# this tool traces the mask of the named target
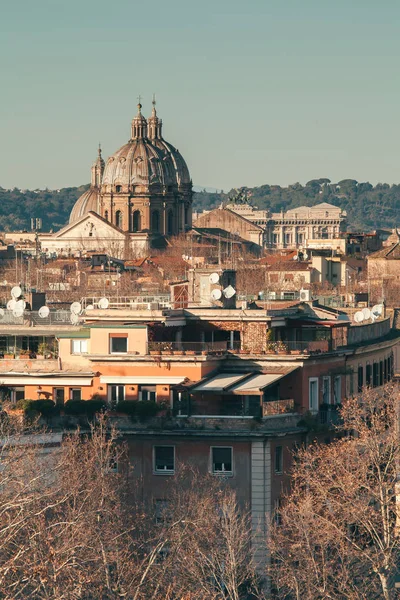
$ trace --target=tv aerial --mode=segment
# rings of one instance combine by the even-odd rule
[[[212,300],[217,301],[221,299],[222,295],[222,293],[220,289],[216,288],[211,292],[211,296]]]
[[[109,306],[109,302],[108,298],[104,297],[98,301],[98,307],[101,309],[107,309]]]
[[[236,290],[230,285],[228,286],[223,291],[223,295],[228,299],[232,298],[236,293]]]
[[[76,313],[71,313],[71,315],[70,320],[73,325],[77,325],[79,322],[79,315]]]
[[[13,316],[18,318],[23,316],[24,312],[24,310],[23,306],[19,305],[16,304],[16,305],[12,312]]]
[[[371,318],[371,314],[372,314],[370,309],[366,307],[362,311],[364,318],[364,320],[367,320]]]
[[[17,286],[14,286],[11,290],[11,294],[12,298],[16,299],[20,297],[22,294],[22,292],[21,287]]]
[[[13,298],[7,302],[7,310],[13,311],[16,305],[16,300]]]
[[[38,312],[39,317],[43,319],[48,317],[50,312],[49,307],[45,306],[41,306]]]
[[[70,306],[70,310],[72,314],[79,315],[80,311],[81,313],[82,308],[81,304],[78,302],[73,302]]]

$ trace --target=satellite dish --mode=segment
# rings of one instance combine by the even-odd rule
[[[209,276],[209,279],[210,283],[215,284],[217,284],[219,281],[219,274],[215,272]]]
[[[308,258],[309,258],[307,253],[304,253],[304,258],[303,256],[304,260],[308,260]]]
[[[98,307],[101,309],[107,309],[109,305],[109,300],[106,298],[104,297],[100,299],[98,303]]]
[[[371,317],[371,310],[367,307],[363,309],[362,312],[364,316],[364,319],[367,320]]]
[[[92,310],[94,309],[94,305],[92,304],[88,304],[90,305],[86,306],[86,310]]]
[[[3,308],[0,308],[0,320],[3,319],[5,312]]]
[[[228,287],[223,290],[223,295],[224,293],[225,298],[229,299],[233,297],[236,293],[236,291],[230,284]]]
[[[7,309],[11,311],[13,311],[16,305],[16,300],[14,299],[10,299],[7,303]]]
[[[49,315],[50,311],[48,307],[46,306],[41,306],[38,312],[40,318],[47,318]]]
[[[11,297],[15,299],[20,297],[22,293],[22,291],[20,287],[18,286],[14,286],[11,291]]]
[[[22,299],[16,301],[16,307],[22,307],[24,311],[26,307],[26,302]]]
[[[383,312],[383,307],[381,304],[377,304],[372,307],[372,314],[377,317],[381,316]]]
[[[297,261],[299,259],[298,255],[294,255],[296,256],[293,256],[293,260]]]
[[[23,316],[24,310],[22,306],[15,306],[14,311],[13,309],[12,313],[14,317],[19,317]]]
[[[221,299],[222,295],[222,293],[220,289],[216,288],[211,293],[211,298],[216,301]]]
[[[79,318],[78,314],[74,313],[71,313],[71,315],[70,319],[71,323],[75,325],[79,323]]]
[[[361,323],[364,319],[364,315],[362,311],[357,311],[354,315],[354,321],[357,323]]]
[[[72,314],[78,315],[81,312],[82,308],[80,303],[78,302],[73,302],[70,306],[70,310]]]

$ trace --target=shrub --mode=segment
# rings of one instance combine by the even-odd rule
[[[85,415],[89,418],[93,418],[96,413],[106,409],[107,407],[104,401],[96,399],[90,400],[68,400],[64,406],[64,410],[65,414],[75,416],[80,416]]]
[[[164,408],[156,402],[152,401],[137,401],[136,404],[136,414],[138,418],[144,420],[156,416],[158,412]]]
[[[116,411],[125,414],[132,416],[136,414],[137,412],[137,406],[138,402],[132,401],[122,401],[116,404]]]
[[[80,400],[70,400],[66,402],[64,406],[64,410],[65,414],[77,416],[86,414],[86,401]]]
[[[40,400],[34,400],[26,401],[26,404],[24,408],[25,412],[29,412],[34,411],[38,413],[44,417],[51,417],[57,412],[54,401],[47,399]]]
[[[27,399],[21,399],[17,401],[16,404],[11,406],[11,410],[25,410],[29,409],[29,404],[34,401]]]

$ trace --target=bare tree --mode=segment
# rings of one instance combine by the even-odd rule
[[[343,423],[340,428],[342,437],[329,445],[313,445],[299,454],[293,473],[293,486],[271,528],[271,546],[273,562],[270,572],[278,598],[293,598],[305,600],[331,599],[344,600],[379,599],[392,600],[398,596],[394,586],[394,578],[400,557],[400,541],[397,528],[399,508],[396,502],[396,490],[400,452],[398,425],[399,391],[389,385],[379,390],[365,390],[362,396],[346,400],[341,413]]]

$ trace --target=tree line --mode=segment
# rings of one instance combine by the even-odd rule
[[[328,202],[347,211],[348,222],[352,230],[368,231],[381,228],[394,228],[400,206],[400,184],[379,183],[374,186],[368,182],[358,182],[352,179],[347,179],[334,183],[325,178],[311,180],[304,185],[297,182],[286,187],[275,185],[264,185],[252,188],[247,187],[241,188],[249,197],[251,203],[261,209],[276,212],[284,211],[304,205],[311,206],[323,202]],[[43,231],[58,230],[67,223],[74,203],[83,192],[88,188],[88,184],[83,186],[63,188],[59,190],[21,190],[17,188],[8,191],[0,186],[0,231],[29,230],[31,217],[43,218]],[[194,210],[209,210],[229,201],[238,192],[234,191],[214,193],[205,190],[194,193]]]

